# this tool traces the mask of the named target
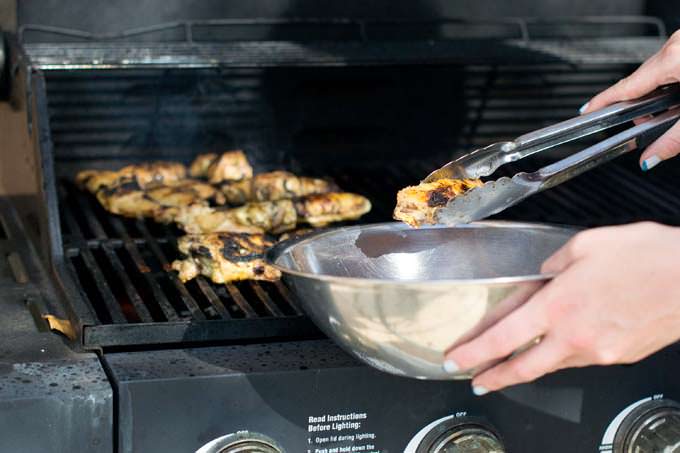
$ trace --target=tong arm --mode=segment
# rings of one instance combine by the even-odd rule
[[[424,181],[428,182],[443,178],[477,178],[491,175],[502,165],[519,160],[544,150],[552,148],[561,144],[576,140],[646,115],[660,112],[680,103],[680,85],[674,84],[661,87],[653,92],[636,100],[622,101],[594,112],[567,120],[523,135],[511,141],[496,143],[462,156],[430,174]]]
[[[536,172],[524,175],[530,180],[540,183],[540,190],[544,190],[555,186],[580,174],[630,151],[648,146],[662,135],[680,119],[680,107],[676,107],[641,124],[626,130],[592,146],[552,164],[542,168]]]

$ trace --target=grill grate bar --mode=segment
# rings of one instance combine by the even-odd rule
[[[169,321],[178,321],[179,317],[161,288],[155,280],[150,274],[150,268],[146,263],[140,252],[137,243],[130,238],[121,219],[115,216],[111,216],[110,222],[114,229],[120,236],[123,239],[124,247],[135,266],[137,273],[141,275],[147,286],[153,294],[154,298],[157,302],[165,317]]]
[[[178,321],[180,318],[171,303],[158,283],[151,274],[150,268],[146,263],[135,243],[125,241],[124,246],[130,257],[137,268],[137,272],[142,275],[147,285],[151,290],[154,296],[165,317],[169,321]]]
[[[300,315],[303,313],[289,289],[282,283],[279,280],[273,283],[283,298],[288,304],[296,315]]]
[[[255,311],[251,306],[246,299],[241,293],[239,289],[233,284],[229,283],[224,285],[232,299],[235,303],[244,313],[247,318],[253,317],[259,317]]]
[[[279,317],[285,315],[276,305],[267,293],[257,281],[249,281],[250,285],[259,299],[267,309],[271,315]]]
[[[223,319],[228,319],[232,318],[227,309],[222,301],[209,284],[204,277],[200,276],[195,279],[199,288],[211,305]]]
[[[102,247],[118,278],[123,284],[125,291],[141,322],[152,322],[153,320],[151,314],[139,295],[120,260],[116,254],[109,245],[103,243]]]
[[[113,323],[126,323],[127,320],[110,287],[107,281],[89,248],[83,248],[81,251],[81,256],[84,261],[88,271],[94,280],[105,305]]]
[[[80,294],[86,299],[88,298],[85,290],[85,286],[82,282],[79,275],[78,271],[72,259],[80,254],[79,250],[71,250],[67,250],[65,254],[66,257],[65,262],[66,267],[70,273],[77,281],[81,281],[80,285],[76,284],[79,290]],[[85,304],[90,316],[90,322],[94,323],[99,317],[96,310],[92,304]]]
[[[191,295],[184,284],[180,281],[176,273],[172,271],[171,266],[160,247],[149,232],[143,220],[137,220],[136,225],[139,230],[147,241],[147,244],[156,257],[159,261],[165,274],[171,281],[177,290],[183,302],[190,312],[194,319],[201,320],[207,319],[205,315],[196,301]]]

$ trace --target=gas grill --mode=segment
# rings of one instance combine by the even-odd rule
[[[110,24],[49,22],[43,12],[20,5],[18,30],[7,34],[3,83],[10,87],[0,121],[9,145],[3,145],[0,178],[6,196],[0,198],[0,251],[0,300],[7,315],[0,322],[0,451],[205,452],[522,452],[650,452],[680,432],[678,346],[673,346],[634,366],[569,370],[483,398],[473,397],[466,382],[417,381],[384,374],[357,363],[324,337],[303,313],[285,284],[249,281],[218,286],[202,276],[184,284],[170,268],[180,231],[171,226],[111,215],[72,182],[76,171],[87,168],[116,168],[138,161],[164,159],[188,162],[200,152],[243,148],[259,172],[283,168],[312,176],[329,176],[345,189],[371,198],[374,208],[361,222],[389,221],[397,190],[418,180],[459,152],[512,137],[575,115],[580,105],[659,49],[667,34],[665,21],[647,16],[522,19],[444,19],[440,18],[315,17],[206,19],[183,4],[174,22],[109,32]],[[505,211],[499,218],[594,227],[649,219],[680,226],[679,165],[671,160],[648,174],[640,172],[636,156],[626,156]],[[548,156],[538,155],[521,165],[536,166],[577,149],[567,145]]]

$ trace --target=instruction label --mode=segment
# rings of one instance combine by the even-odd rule
[[[308,417],[308,446],[307,453],[349,453],[353,452],[372,453],[381,453],[376,446],[376,433],[366,430],[366,423],[369,416],[364,412],[349,412],[351,413],[321,414]]]

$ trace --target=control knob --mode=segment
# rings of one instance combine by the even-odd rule
[[[271,439],[261,434],[247,431],[241,431],[214,439],[197,450],[197,453],[282,453],[283,450]]]
[[[617,431],[614,441],[614,453],[680,453],[680,404],[666,399],[659,399],[638,406],[626,417]]]
[[[442,423],[430,431],[423,439],[418,446],[417,453],[505,453],[505,450],[498,436],[494,433],[492,429],[484,424],[472,422],[471,420],[449,419],[446,423]]]

